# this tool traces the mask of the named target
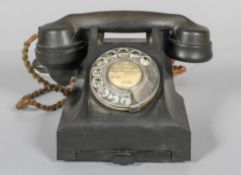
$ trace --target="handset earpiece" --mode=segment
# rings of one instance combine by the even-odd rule
[[[55,24],[51,23],[53,24],[48,24],[43,26],[39,28],[38,36],[38,40],[35,51],[36,55],[36,60],[41,64],[47,68],[49,74],[54,80],[60,84],[65,85],[69,84],[70,78],[78,73],[79,65],[86,55],[86,46],[85,41],[78,37],[76,32],[74,30],[70,25]]]
[[[205,62],[211,59],[212,55],[212,44],[210,40],[210,36],[209,31],[206,27],[198,25],[193,22],[189,21],[187,21],[187,22],[175,28],[172,33],[169,37],[166,48],[165,49],[167,55],[172,58],[181,61],[185,62],[196,63]]]

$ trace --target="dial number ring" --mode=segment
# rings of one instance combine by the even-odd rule
[[[90,74],[90,86],[93,93],[97,100],[104,105],[110,108],[122,111],[135,111],[134,107],[135,108],[141,109],[141,107],[147,104],[154,97],[158,90],[160,81],[160,76],[158,67],[154,60],[149,56],[143,52],[139,50],[125,47],[126,48],[115,48],[106,52],[96,59],[92,66]]]

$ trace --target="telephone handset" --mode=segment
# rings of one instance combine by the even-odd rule
[[[144,162],[181,161],[190,160],[191,134],[182,97],[176,93],[172,78],[172,59],[193,63],[207,62],[212,56],[211,43],[208,29],[195,23],[184,16],[149,12],[129,11],[111,11],[69,15],[55,22],[44,25],[39,28],[35,64],[36,69],[44,67],[49,75],[59,84],[59,90],[70,82],[72,77],[78,78],[67,97],[57,133],[57,156],[58,160],[99,161],[111,161],[121,164],[127,164],[135,162]],[[104,36],[106,32],[116,32],[127,33],[146,32],[146,40],[140,42],[135,38],[131,43],[129,39],[123,40],[113,39],[106,43]]]

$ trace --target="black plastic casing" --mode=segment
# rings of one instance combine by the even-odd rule
[[[176,92],[173,81],[171,57],[182,61],[191,62],[203,62],[208,60],[212,57],[211,48],[211,43],[209,39],[209,31],[204,27],[197,25],[183,16],[162,14],[147,12],[124,12],[106,12],[92,13],[77,15],[71,15],[53,23],[40,27],[39,32],[39,39],[36,50],[37,60],[45,66],[46,66],[50,74],[58,83],[67,84],[71,76],[78,76],[79,79],[75,86],[75,91],[69,95],[66,101],[57,133],[57,160],[80,161],[111,161],[120,164],[129,164],[135,162],[161,162],[165,161],[172,162],[191,160],[191,134],[184,104],[182,97]],[[142,51],[149,55],[158,65],[161,75],[161,81],[158,93],[154,99],[145,108],[135,112],[121,112],[105,107],[96,100],[91,91],[89,85],[89,71],[94,61],[103,53],[116,47],[125,47],[134,48]],[[104,42],[103,37],[105,32],[147,32],[147,42],[127,42],[119,42],[118,40],[111,42]]]

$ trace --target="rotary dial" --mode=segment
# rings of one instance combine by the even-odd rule
[[[139,50],[130,48],[116,48],[106,52],[96,59],[92,66],[90,74],[90,86],[94,95],[100,103],[110,108],[123,111],[135,111],[140,110],[142,106],[148,104],[158,91],[160,80],[160,76],[158,68],[156,64],[152,58],[143,52]]]

